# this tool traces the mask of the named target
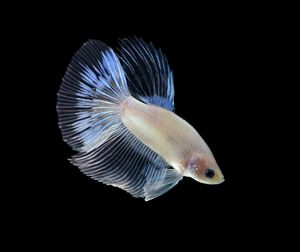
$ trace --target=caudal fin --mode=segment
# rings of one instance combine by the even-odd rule
[[[107,45],[100,41],[92,40],[88,40],[76,53],[73,57],[70,63],[63,79],[62,84],[58,93],[57,109],[60,129],[61,129],[64,141],[68,143],[74,150],[81,151],[86,151],[94,148],[98,146],[110,136],[120,124],[119,107],[118,105],[129,95],[125,75],[118,58],[113,51]]]

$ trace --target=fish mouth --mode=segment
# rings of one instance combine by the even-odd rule
[[[223,183],[225,180],[223,176],[222,178],[220,178],[213,180],[201,180],[197,179],[198,182],[209,185],[217,185]]]
[[[213,184],[220,184],[224,182],[225,180],[225,178],[223,177],[218,180],[219,181],[214,181],[215,183]]]

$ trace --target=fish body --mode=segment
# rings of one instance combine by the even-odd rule
[[[193,152],[197,149],[205,148],[204,142],[200,136],[193,127],[180,117],[170,111],[157,106],[145,104],[132,97],[128,97],[122,106],[123,106],[122,117],[122,121],[127,128],[145,144],[158,154],[164,158],[173,168],[177,169],[180,173],[184,174],[185,168],[183,165],[185,160],[192,156]]]
[[[135,38],[122,40],[119,58],[107,45],[99,41],[92,40],[86,43],[74,56],[67,70],[58,95],[57,109],[59,118],[59,124],[65,141],[79,153],[71,158],[71,162],[87,175],[103,183],[121,188],[136,197],[142,197],[148,200],[158,197],[172,188],[185,176],[207,184],[218,184],[224,181],[222,173],[212,153],[206,143],[194,128],[187,122],[174,113],[174,95],[173,76],[166,59],[160,50],[156,50],[152,44],[146,44],[143,40]]]

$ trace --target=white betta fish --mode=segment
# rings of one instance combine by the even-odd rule
[[[89,40],[74,55],[65,74],[58,94],[57,109],[60,128],[65,142],[79,152],[70,159],[84,174],[98,181],[121,188],[136,197],[141,197],[150,200],[164,194],[173,187],[185,176],[207,184],[218,184],[224,181],[222,173],[218,166],[212,153],[206,143],[192,126],[174,113],[174,94],[173,75],[165,56],[151,44],[147,44],[142,39],[133,38],[120,40],[120,52],[118,57],[114,51],[101,41]]]

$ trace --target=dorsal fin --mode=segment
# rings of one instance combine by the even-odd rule
[[[149,45],[139,38],[127,38],[120,41],[120,54],[121,62],[123,62],[123,68],[127,78],[129,91],[132,95],[146,103],[156,105],[174,112],[174,94],[173,75],[168,64],[166,56],[162,53],[161,49],[156,49],[151,42]]]

